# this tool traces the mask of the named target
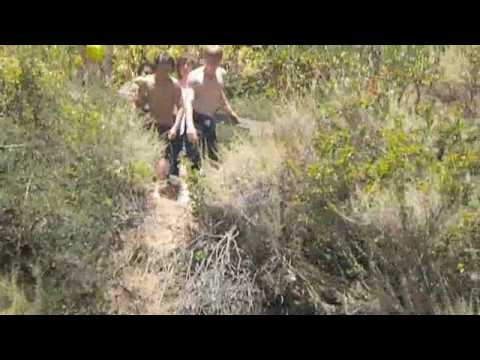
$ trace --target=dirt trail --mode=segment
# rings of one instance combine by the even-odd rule
[[[181,191],[170,198],[164,194],[151,197],[151,203],[153,210],[153,225],[156,231],[147,231],[144,240],[145,244],[153,249],[167,254],[181,246],[186,246],[188,241],[186,232],[188,225],[192,219],[190,211],[188,199],[181,201],[181,198],[185,191]],[[186,188],[185,181],[181,178],[181,187]],[[152,224],[146,223],[145,226],[152,226]]]
[[[115,256],[120,269],[114,280],[115,284],[112,288],[111,297],[115,311],[122,314],[174,314],[178,308],[180,291],[182,287],[181,278],[177,272],[177,250],[187,247],[189,238],[188,232],[193,226],[193,220],[188,202],[170,198],[164,194],[159,196],[150,196],[151,213],[140,227],[124,235],[124,247]]]
[[[178,311],[182,287],[182,276],[178,274],[178,267],[177,250],[188,246],[190,238],[189,233],[195,225],[195,220],[190,212],[188,191],[181,190],[177,196],[171,196],[168,191],[158,196],[150,196],[151,213],[140,227],[123,236],[124,247],[115,255],[119,270],[114,280],[115,284],[112,288],[111,297],[115,311],[122,314],[173,314]],[[244,120],[240,126],[246,129],[254,136],[262,136],[271,131],[269,124],[263,124],[250,120]],[[182,168],[181,181],[185,189],[184,177],[186,172]]]

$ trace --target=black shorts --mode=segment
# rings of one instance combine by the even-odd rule
[[[168,132],[170,131],[171,127],[159,127],[157,126],[156,128],[159,138],[166,140],[168,140]]]
[[[216,121],[213,117],[195,112],[193,115],[195,127],[199,130],[200,140],[202,151],[204,157],[207,153],[209,158],[215,161],[218,161],[218,150],[217,146],[216,125]]]

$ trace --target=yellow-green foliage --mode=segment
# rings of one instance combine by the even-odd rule
[[[200,196],[193,198],[200,209],[198,215],[206,229],[205,235],[223,236],[234,224],[239,231],[239,244],[252,258],[256,266],[256,283],[268,296],[263,311],[310,313],[478,313],[478,294],[474,291],[479,274],[479,257],[478,217],[480,213],[479,192],[478,123],[464,112],[461,103],[444,103],[426,90],[440,81],[442,74],[438,65],[442,50],[428,47],[385,47],[377,74],[379,86],[371,95],[364,77],[375,74],[373,67],[360,65],[363,60],[352,51],[332,51],[327,63],[338,65],[330,71],[329,90],[310,102],[298,102],[290,112],[284,107],[272,112],[272,132],[251,140],[236,142],[224,155],[221,169],[207,168],[205,178],[201,178],[197,187]],[[414,94],[415,106],[398,99],[409,95],[404,88],[419,86],[420,95]],[[279,49],[285,65],[290,54],[301,49]],[[474,80],[474,60],[466,70]],[[276,295],[283,305],[275,305]]]
[[[266,130],[247,137],[245,131],[222,148],[221,168],[205,165],[205,176],[193,175],[191,189],[200,227],[204,231],[194,257],[198,262],[215,257],[216,238],[241,247],[244,265],[222,267],[232,272],[222,277],[233,292],[238,285],[244,298],[257,310],[261,299],[264,312],[333,313],[401,313],[478,312],[476,295],[472,293],[480,268],[478,264],[480,194],[478,129],[478,46],[467,46],[454,49],[460,60],[457,64],[451,47],[431,46],[335,46],[225,45],[224,66],[228,69],[227,92],[240,115],[263,121]],[[115,232],[140,223],[145,206],[141,186],[152,179],[154,161],[163,153],[162,144],[158,144],[153,134],[142,130],[142,119],[109,87],[101,85],[78,86],[74,80],[81,63],[77,46],[0,46],[0,234],[0,271],[6,275],[17,269],[36,286],[43,312],[90,313],[105,310],[102,284],[113,272],[108,259],[115,246]],[[186,51],[199,58],[201,50],[199,45],[120,45],[113,48],[114,88],[133,78],[143,61],[152,61],[163,50],[177,58]],[[9,294],[5,312],[27,312],[30,306],[7,275],[1,286]],[[449,101],[436,96],[437,85],[447,83]],[[455,94],[463,86],[468,96]],[[261,290],[266,297],[251,298]],[[209,285],[209,273],[202,278]]]
[[[0,277],[0,315],[28,315],[34,313],[34,305],[26,299],[25,293],[20,289],[16,283],[15,277],[8,278],[4,277]]]
[[[74,67],[71,63],[72,48],[57,46],[2,46],[0,50],[0,82],[7,90],[2,96],[0,107],[0,236],[1,271],[8,274],[13,267],[20,267],[28,278],[36,278],[31,269],[34,261],[43,275],[41,297],[45,312],[65,312],[65,307],[72,312],[99,311],[102,305],[101,284],[108,275],[108,269],[100,267],[101,258],[108,259],[113,234],[117,229],[130,226],[141,220],[144,207],[143,195],[138,189],[140,185],[151,182],[154,162],[162,155],[162,146],[157,143],[156,136],[143,130],[142,121],[134,112],[130,104],[119,98],[114,91],[99,87],[82,88],[74,83]],[[37,278],[27,286],[36,286]]]

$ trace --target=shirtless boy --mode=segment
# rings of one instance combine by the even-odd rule
[[[157,176],[159,180],[165,180],[169,174],[179,176],[178,163],[178,158],[182,145],[181,139],[177,135],[178,129],[180,125],[183,105],[181,89],[177,82],[170,77],[170,73],[174,70],[174,59],[168,55],[164,54],[158,57],[154,65],[155,71],[153,75],[149,75],[135,79],[135,83],[140,87],[135,102],[136,108],[143,109],[148,105],[147,128],[155,128],[161,138],[167,142],[166,159],[161,159],[157,165]]]
[[[223,56],[223,51],[221,47],[217,46],[207,46],[204,50],[205,65],[194,70],[188,75],[188,87],[193,89],[193,121],[195,126],[199,131],[200,139],[203,155],[207,149],[209,158],[218,162],[217,138],[216,133],[216,122],[214,116],[218,109],[223,108],[231,117],[237,125],[239,122],[239,118],[231,107],[224,92],[224,77],[226,72],[220,66]]]

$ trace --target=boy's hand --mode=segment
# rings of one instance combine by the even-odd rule
[[[195,145],[199,143],[199,140],[198,135],[196,130],[190,130],[192,131],[187,131],[187,137],[190,143],[195,144]]]
[[[176,127],[172,127],[169,131],[168,134],[168,138],[170,141],[175,139],[177,135],[177,131],[178,132]]]
[[[232,112],[231,115],[232,122],[236,125],[240,124],[240,119],[238,115],[236,113]]]

